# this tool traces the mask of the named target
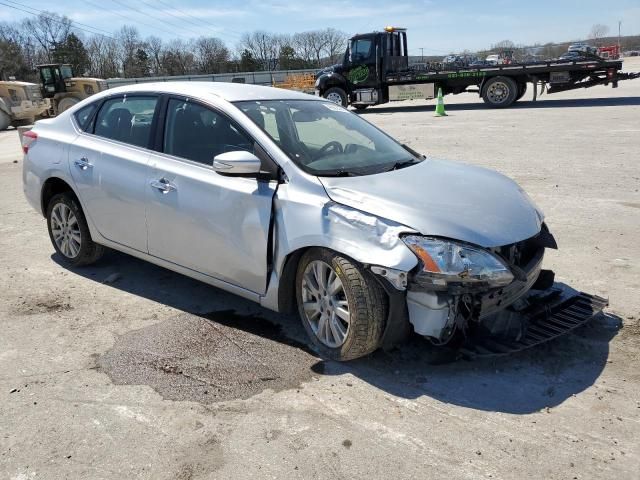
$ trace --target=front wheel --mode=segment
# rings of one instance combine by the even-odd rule
[[[355,359],[371,353],[379,347],[387,312],[387,303],[384,291],[370,273],[364,270],[345,257],[329,250],[317,248],[306,252],[299,263],[296,278],[296,290],[299,313],[304,326],[314,346],[321,356],[333,360],[343,361]]]
[[[323,95],[324,98],[345,108],[346,108],[348,103],[347,98],[346,92],[342,89],[338,87],[332,87],[325,91]]]
[[[508,77],[498,76],[489,79],[484,85],[482,95],[484,102],[493,108],[504,108],[513,104],[518,94],[518,87],[515,81]]]

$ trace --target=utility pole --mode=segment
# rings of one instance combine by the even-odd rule
[[[618,24],[618,55],[621,55],[621,27],[622,21],[619,21]]]

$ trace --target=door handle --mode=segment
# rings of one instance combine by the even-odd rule
[[[158,180],[153,180],[150,182],[150,186],[161,191],[164,194],[177,190],[177,187],[165,178]]]
[[[82,157],[81,159],[73,161],[75,165],[82,170],[87,170],[88,168],[92,168],[93,166],[88,160],[86,157]]]

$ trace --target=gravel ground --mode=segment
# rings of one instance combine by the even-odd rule
[[[433,118],[434,102],[409,102],[366,110],[364,117],[424,153],[493,168],[515,178],[544,210],[561,249],[547,255],[546,266],[555,270],[558,279],[578,289],[609,297],[611,306],[591,324],[562,339],[521,354],[494,360],[452,362],[417,337],[399,350],[344,364],[321,361],[306,347],[304,333],[296,318],[274,314],[242,299],[114,251],[95,267],[73,270],[61,267],[48,240],[45,221],[29,208],[21,192],[21,156],[15,130],[0,133],[0,479],[108,478],[189,479],[244,478],[455,478],[636,479],[640,470],[640,261],[640,121],[640,80],[621,83],[617,91],[603,87],[554,95],[507,110],[488,110],[471,94],[445,98],[449,117]],[[627,68],[640,72],[640,61],[627,61]]]

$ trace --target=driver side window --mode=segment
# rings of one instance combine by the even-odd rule
[[[372,39],[359,39],[353,41],[351,47],[351,62],[361,62],[366,60],[370,57],[372,46]]]
[[[172,155],[211,166],[214,157],[222,153],[241,150],[253,152],[253,141],[224,115],[198,104],[176,99],[169,99],[165,123],[163,146],[163,152]]]

